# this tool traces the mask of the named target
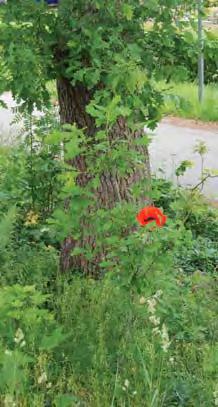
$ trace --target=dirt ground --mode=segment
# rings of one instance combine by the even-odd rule
[[[218,122],[204,122],[196,120],[190,119],[181,118],[172,116],[168,116],[162,120],[163,123],[170,124],[175,126],[179,126],[179,127],[203,130],[213,131],[216,132],[216,129],[218,133]]]

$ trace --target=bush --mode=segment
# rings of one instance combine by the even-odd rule
[[[186,272],[194,272],[198,270],[204,273],[210,273],[214,274],[217,272],[218,262],[218,246],[217,242],[214,242],[207,238],[200,237],[193,241],[191,247],[185,247],[179,251],[176,257],[176,261],[179,267],[180,267]]]

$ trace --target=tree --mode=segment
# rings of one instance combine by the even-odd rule
[[[97,207],[111,208],[118,202],[132,200],[132,187],[134,183],[150,177],[148,149],[142,130],[145,123],[149,128],[154,128],[159,118],[159,107],[163,98],[155,88],[153,81],[153,72],[158,58],[160,63],[161,55],[156,56],[145,34],[147,21],[152,20],[152,35],[156,37],[160,48],[166,47],[176,29],[173,22],[178,9],[180,14],[184,0],[156,0],[144,1],[130,0],[126,2],[118,0],[60,0],[58,9],[48,8],[44,1],[38,2],[31,0],[17,0],[15,5],[13,0],[8,0],[7,5],[2,7],[2,22],[0,28],[0,46],[3,52],[4,69],[7,73],[6,87],[11,89],[13,95],[18,101],[23,100],[23,107],[31,111],[35,106],[40,109],[49,104],[49,95],[46,84],[50,80],[56,80],[60,112],[61,124],[75,124],[78,130],[82,130],[88,150],[93,152],[88,159],[84,149],[69,161],[77,171],[77,185],[84,190],[91,183]],[[96,268],[99,258],[91,263],[80,254],[71,258],[70,253],[75,246],[85,246],[82,236],[74,238],[70,236],[65,239],[62,249],[62,267],[67,270],[71,265],[81,267],[89,272]],[[98,170],[98,177],[94,177],[95,156],[106,158],[107,165]],[[121,145],[125,145],[126,163],[123,158],[123,171],[119,170],[119,150]],[[86,235],[85,240],[94,247],[95,237]],[[107,150],[103,151],[95,146],[104,142]],[[92,157],[92,174],[87,162]],[[145,192],[139,196],[145,202],[147,197]]]

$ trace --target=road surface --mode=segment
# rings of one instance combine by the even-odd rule
[[[151,143],[149,148],[151,160],[152,171],[157,174],[160,173],[159,169],[161,168],[166,178],[171,179],[176,183],[175,169],[182,160],[190,160],[194,162],[194,167],[187,170],[186,174],[181,179],[181,185],[195,186],[199,179],[201,164],[200,156],[192,151],[198,140],[204,141],[208,148],[208,152],[205,158],[205,168],[215,169],[218,170],[218,126],[203,125],[187,126],[188,122],[180,120],[180,123],[165,118],[151,135]],[[12,109],[15,105],[10,93],[5,93],[2,98],[8,106],[8,109],[0,108],[0,144],[9,144],[13,142],[18,132],[18,125],[12,125],[10,124],[14,117]],[[218,178],[207,180],[204,189],[204,193],[210,198],[218,200]]]
[[[171,179],[176,183],[175,169],[182,160],[189,160],[193,162],[193,167],[187,170],[184,176],[181,177],[181,185],[193,186],[198,183],[201,172],[201,159],[199,155],[193,151],[196,144],[200,140],[206,143],[208,150],[207,154],[205,156],[205,161],[204,165],[206,169],[218,170],[218,127],[209,125],[205,126],[196,125],[191,127],[183,126],[174,123],[166,119],[161,122],[156,130],[152,134],[152,140],[149,148],[151,160],[152,171],[157,174],[162,172],[159,171],[160,167],[164,172],[166,178]],[[218,199],[218,178],[211,179],[208,179],[205,184],[203,192],[210,198],[214,199]]]

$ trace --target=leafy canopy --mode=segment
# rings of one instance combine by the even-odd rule
[[[161,98],[152,85],[151,80],[156,64],[160,64],[163,55],[155,53],[150,40],[155,38],[159,50],[164,49],[170,44],[170,39],[176,29],[175,21],[191,4],[191,0],[156,0],[142,1],[130,0],[126,2],[115,0],[61,0],[58,8],[48,8],[44,1],[22,0],[8,0],[7,5],[1,7],[0,30],[0,45],[2,53],[2,62],[0,66],[2,81],[0,85],[0,90],[11,89],[14,97],[18,100],[22,100],[31,110],[35,104],[39,108],[49,103],[49,95],[46,85],[48,81],[62,76],[69,79],[72,84],[82,83],[85,87],[89,89],[98,106],[108,106],[113,98],[117,114],[121,114],[128,119],[130,125],[139,124],[146,118],[152,127],[158,117],[158,107],[161,102]],[[146,25],[151,24],[148,37]]]

